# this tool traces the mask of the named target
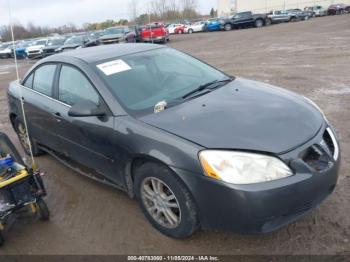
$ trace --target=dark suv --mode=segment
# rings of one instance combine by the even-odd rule
[[[235,28],[246,27],[252,26],[257,27],[261,27],[268,24],[269,20],[266,19],[266,15],[262,14],[254,14],[251,12],[240,12],[227,19],[220,19],[221,29],[227,31],[231,30]]]

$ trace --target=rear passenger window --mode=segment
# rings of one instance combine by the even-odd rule
[[[95,89],[84,75],[78,70],[72,67],[68,66],[62,66],[59,81],[59,100],[64,103],[69,105],[73,105],[80,101],[85,100],[89,100],[93,102],[98,105],[99,103],[99,96]]]
[[[33,88],[34,90],[39,92],[48,96],[52,96],[52,89],[54,76],[56,68],[56,65],[44,65],[37,69],[35,72],[33,84]]]
[[[33,74],[34,76],[33,72],[26,80],[23,84],[25,87],[32,88],[33,80]]]

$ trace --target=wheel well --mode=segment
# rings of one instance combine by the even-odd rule
[[[189,193],[198,212],[197,214],[199,220],[199,212],[198,205],[194,196],[186,184],[180,176],[176,175],[176,172],[170,168],[164,163],[158,159],[148,156],[139,156],[130,161],[130,162],[127,166],[126,174],[126,178],[127,192],[131,198],[135,197],[134,189],[133,184],[134,186],[134,177],[136,170],[144,164],[148,162],[152,162],[166,167],[171,170],[172,173],[174,173],[180,183],[186,188]]]
[[[166,167],[170,169],[173,173],[174,171],[170,168],[168,166],[168,165],[157,159],[149,156],[138,156],[132,160],[126,165],[125,176],[125,180],[126,184],[127,192],[131,198],[134,198],[134,177],[137,169],[147,162],[152,162]],[[183,182],[181,183],[185,184],[185,183],[178,175],[177,177]]]

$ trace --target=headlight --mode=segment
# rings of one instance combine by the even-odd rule
[[[324,118],[327,123],[328,121],[323,111],[315,102],[308,98],[304,96],[304,99],[317,109],[323,116],[323,118]]]
[[[234,184],[249,184],[260,183],[285,178],[293,175],[293,173],[289,167],[276,157],[251,153],[230,151],[210,150],[200,151],[199,158],[202,166],[206,175],[212,178]]]

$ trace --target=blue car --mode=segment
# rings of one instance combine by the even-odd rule
[[[20,43],[16,45],[16,49],[15,50],[17,58],[26,58],[27,56],[26,52],[25,52],[27,47],[30,46],[30,42],[20,42]]]
[[[221,29],[220,27],[221,25],[219,21],[219,19],[209,19],[206,24],[205,26],[205,30],[203,31],[220,31]]]

